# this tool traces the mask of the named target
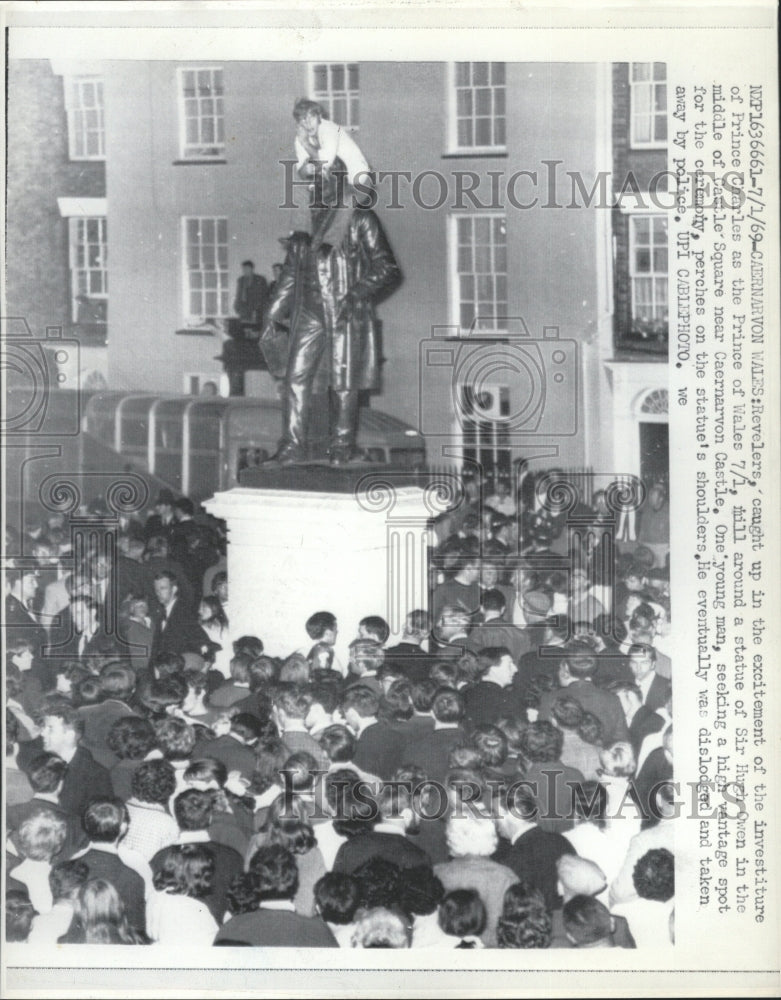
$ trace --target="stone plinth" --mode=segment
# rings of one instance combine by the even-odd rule
[[[336,654],[346,664],[348,643],[356,636],[358,623],[365,615],[380,614],[391,625],[391,644],[400,638],[406,614],[415,608],[428,608],[428,547],[430,540],[429,520],[445,509],[451,497],[442,484],[409,485],[409,475],[386,473],[341,470],[330,479],[331,492],[301,488],[308,477],[323,482],[313,469],[306,471],[284,470],[271,478],[277,488],[238,488],[218,494],[204,504],[209,513],[227,521],[231,635],[254,634],[262,638],[269,655],[283,655],[308,643],[303,623],[314,612],[327,609],[336,615],[340,626]]]

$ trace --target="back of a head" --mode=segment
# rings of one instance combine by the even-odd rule
[[[441,881],[427,865],[401,869],[399,890],[400,894],[400,904],[403,910],[413,916],[430,914],[436,911],[443,898],[445,891]]]
[[[65,841],[67,833],[67,822],[45,803],[41,803],[20,825],[16,832],[16,842],[23,856],[31,860],[50,862],[61,849]]]
[[[79,860],[70,860],[54,865],[49,874],[49,884],[54,902],[65,899],[72,899],[77,891],[85,884],[89,877],[89,867],[86,862]]]
[[[263,846],[254,854],[249,863],[249,871],[255,878],[260,900],[285,899],[292,899],[298,890],[299,874],[294,855],[287,849],[279,845]]]
[[[598,663],[593,649],[589,644],[582,642],[572,642],[566,646],[563,661],[567,666],[572,677],[581,680],[591,679]]]
[[[334,724],[323,730],[319,735],[318,742],[330,761],[334,763],[343,763],[351,761],[355,753],[356,743],[355,736],[346,726]]]
[[[446,935],[462,938],[479,936],[485,931],[487,916],[484,903],[478,892],[472,889],[457,889],[446,894],[439,905],[438,922],[440,927]]]
[[[56,754],[50,753],[42,753],[35,756],[27,770],[27,775],[34,792],[39,793],[50,793],[55,792],[64,778],[67,768],[66,762]]]
[[[344,714],[351,709],[355,710],[360,718],[369,718],[377,715],[380,703],[380,698],[373,690],[365,685],[358,684],[349,688],[345,693],[342,700],[342,710]]]
[[[448,820],[446,828],[446,839],[448,851],[452,858],[464,857],[469,855],[488,857],[494,853],[498,845],[498,837],[494,822],[491,818],[466,813],[462,815],[454,815]]]
[[[472,743],[479,753],[483,766],[490,768],[500,767],[506,761],[508,754],[508,747],[507,740],[502,730],[493,725],[485,724],[474,727],[470,738]]]
[[[19,943],[27,941],[36,912],[26,892],[15,890],[7,890],[5,904],[6,926],[6,943]]]
[[[250,669],[254,660],[248,653],[238,653],[233,656],[230,661],[230,672],[232,680],[236,683],[243,684],[249,684],[250,674]]]
[[[314,613],[307,621],[305,627],[308,636],[315,642],[321,640],[327,632],[336,630],[337,622],[336,618],[332,613],[325,611]]]
[[[663,848],[650,850],[638,860],[633,870],[633,883],[639,898],[663,902],[667,902],[674,897],[675,886],[674,855],[668,850]]]
[[[362,913],[356,921],[352,939],[353,948],[410,948],[411,931],[403,915],[399,912],[382,907],[376,907]]]
[[[434,719],[441,723],[457,723],[463,719],[465,712],[465,706],[462,696],[453,688],[441,688],[436,693],[432,702],[431,709]]]
[[[191,788],[180,793],[174,801],[174,815],[181,831],[207,830],[212,820],[214,808],[214,798],[209,792]]]
[[[328,872],[317,881],[314,890],[316,908],[322,919],[329,923],[337,925],[348,925],[352,923],[359,906],[361,896],[359,882],[353,875],[337,872]]]
[[[157,860],[154,882],[155,889],[159,892],[167,892],[196,899],[200,899],[212,892],[215,868],[214,855],[206,844],[175,844],[165,848]]]
[[[597,864],[586,858],[573,854],[564,854],[557,860],[556,867],[558,878],[563,888],[565,897],[577,895],[594,896],[600,893],[606,888],[607,882],[604,872]]]
[[[602,903],[589,894],[574,895],[563,907],[563,926],[568,937],[577,948],[592,945],[611,937],[613,923],[610,912]]]
[[[95,799],[87,807],[82,818],[83,827],[91,842],[113,844],[118,840],[123,830],[129,822],[129,816],[125,804],[119,799]]]
[[[195,745],[194,729],[183,720],[175,717],[167,717],[158,722],[155,726],[155,735],[157,743],[165,758],[169,760],[185,760],[190,756]]]
[[[359,626],[369,638],[377,642],[380,646],[384,646],[388,639],[390,634],[390,628],[386,620],[380,616],[372,615],[364,618],[359,622]]]
[[[153,759],[140,764],[133,773],[131,781],[132,794],[134,798],[140,802],[165,805],[176,790],[176,775],[173,767],[167,760]]]
[[[129,667],[118,664],[110,664],[101,671],[100,680],[101,689],[105,698],[124,700],[130,697],[134,691],[136,680],[135,672]]]
[[[566,730],[576,730],[582,721],[583,713],[583,709],[581,705],[577,700],[563,693],[557,695],[551,707],[551,714],[559,728]]]
[[[521,739],[521,750],[524,756],[532,763],[552,763],[559,760],[562,752],[563,744],[563,733],[549,721],[539,720],[526,727]]]
[[[365,908],[380,906],[387,907],[396,907],[400,905],[402,889],[402,873],[400,867],[388,859],[378,855],[363,862],[353,873],[359,885],[360,897],[360,905]]]
[[[155,734],[151,723],[146,719],[129,716],[115,721],[109,731],[107,739],[108,746],[116,755],[120,759],[142,760],[153,747],[155,743]]]
[[[497,943],[500,948],[527,949],[548,948],[552,934],[552,923],[550,915],[538,899],[530,896],[526,901],[517,905],[511,914],[502,916],[497,925]]]

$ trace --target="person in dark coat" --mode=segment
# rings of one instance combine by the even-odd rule
[[[294,855],[287,849],[279,845],[260,847],[250,862],[250,872],[256,896],[253,910],[235,915],[220,928],[215,940],[216,945],[247,945],[259,947],[340,947],[327,925],[321,918],[303,916],[295,911],[293,900],[298,890],[298,871]]]
[[[203,900],[219,924],[222,920],[227,909],[227,894],[232,880],[243,872],[243,859],[238,852],[224,844],[213,841],[209,832],[215,808],[213,794],[192,788],[178,795],[174,801],[173,811],[180,829],[179,844],[198,843],[206,846],[214,858],[215,866],[211,891]],[[157,873],[163,864],[165,853],[165,848],[155,854],[150,863],[153,872]]]
[[[402,787],[397,789],[387,786],[378,794],[377,801],[378,821],[371,830],[353,835],[338,849],[332,871],[351,874],[369,859],[380,857],[402,868],[431,867],[431,858],[406,835],[419,822],[413,809],[412,795],[409,790]]]
[[[563,855],[576,853],[568,840],[562,834],[543,831],[535,821],[538,811],[537,800],[529,786],[521,782],[516,782],[504,790],[503,802],[497,826],[501,839],[493,859],[513,870],[519,879],[542,891],[548,911],[559,907],[557,860]]]
[[[57,755],[65,761],[67,766],[59,796],[59,806],[72,815],[80,817],[92,797],[112,797],[113,792],[109,772],[96,762],[88,750],[80,743],[84,730],[84,723],[78,712],[66,700],[52,698],[42,709],[41,737],[24,744],[20,747],[18,762],[22,770],[27,770],[35,757],[43,750]]]
[[[86,808],[83,818],[83,825],[89,841],[87,848],[77,854],[73,859],[82,861],[88,866],[90,879],[105,879],[113,885],[123,902],[129,923],[139,932],[144,933],[146,928],[145,882],[141,875],[121,859],[119,845],[129,826],[129,815],[125,804],[118,799],[96,799]]]
[[[154,612],[154,623],[152,659],[160,652],[173,652],[182,654],[188,652],[199,652],[202,644],[200,627],[191,609],[180,596],[178,578],[168,571],[155,574],[154,587],[158,605]]]
[[[495,724],[500,718],[521,714],[521,709],[512,682],[517,670],[509,650],[505,647],[488,647],[480,650],[478,657],[481,673],[479,681],[462,691],[466,712],[467,725]]]
[[[246,260],[242,262],[242,274],[237,280],[235,297],[233,305],[235,313],[243,323],[254,326],[260,326],[264,316],[268,294],[268,286],[265,278],[261,275],[255,273],[254,264],[252,260]]]

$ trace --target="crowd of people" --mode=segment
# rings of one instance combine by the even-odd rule
[[[567,513],[541,502],[532,476],[516,490],[475,477],[465,482],[465,500],[436,523],[431,608],[409,611],[403,636],[393,639],[382,615],[368,613],[343,645],[336,618],[329,611],[302,607],[302,639],[293,636],[286,656],[270,656],[263,643],[263,608],[255,636],[232,631],[223,526],[164,490],[146,521],[124,518],[112,531],[73,526],[57,513],[27,526],[26,538],[6,538],[7,550],[31,554],[6,573],[6,938],[12,942],[230,946],[507,948],[662,947],[673,943],[674,874],[669,570],[664,490],[654,485],[639,516],[638,542],[611,541],[604,490],[580,501],[577,533],[568,530]]]

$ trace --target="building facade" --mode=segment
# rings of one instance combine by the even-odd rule
[[[597,472],[660,475],[666,466],[666,222],[611,206],[620,177],[631,168],[644,185],[666,160],[664,64],[488,63],[363,63],[181,62],[127,60],[88,67],[51,65],[40,103],[50,111],[59,81],[60,153],[86,157],[79,169],[105,168],[105,202],[76,203],[63,175],[51,173],[46,211],[59,219],[59,297],[67,281],[72,323],[79,318],[74,289],[106,323],[105,370],[110,387],[172,393],[195,392],[220,379],[222,334],[243,260],[250,258],[266,277],[285,253],[278,240],[302,224],[302,187],[291,188],[295,97],[310,94],[356,139],[377,175],[377,209],[405,276],[402,286],[379,308],[383,329],[383,389],[374,404],[426,432],[431,462],[450,465],[475,456],[501,475],[520,457]],[[8,190],[16,227],[40,210]],[[259,378],[254,391],[273,392],[270,381]],[[62,232],[72,241],[63,265]]]

